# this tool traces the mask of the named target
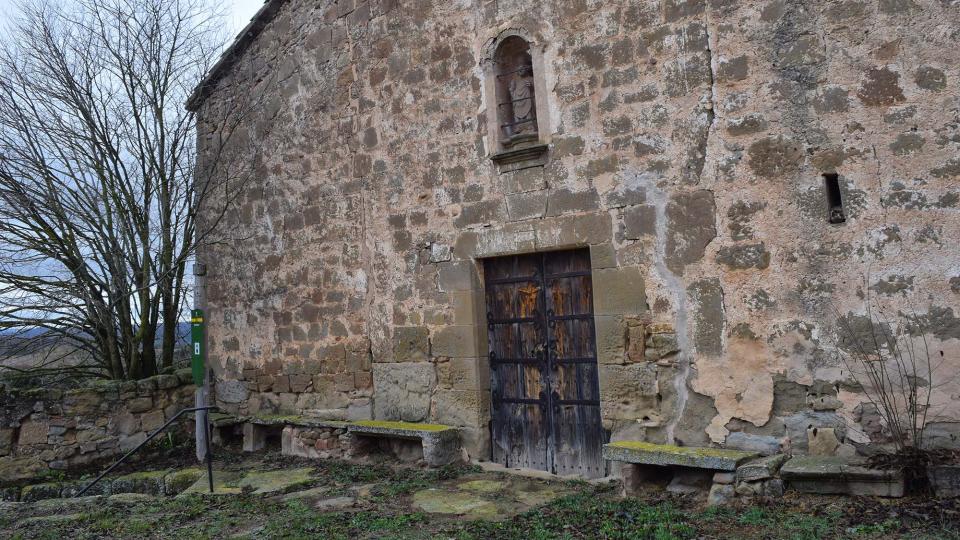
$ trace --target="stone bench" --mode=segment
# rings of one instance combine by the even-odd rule
[[[370,421],[349,422],[348,430],[351,435],[363,437],[402,439],[419,441],[422,446],[423,457],[428,466],[435,467],[444,466],[462,459],[460,445],[459,430],[451,426],[393,421]]]
[[[790,488],[802,492],[822,494],[839,494],[890,497],[902,497],[904,493],[904,477],[901,471],[866,468],[862,461],[833,456],[799,456],[791,459],[784,464],[780,470],[780,475]]]
[[[299,442],[302,430],[326,432],[329,437],[337,437],[346,432],[348,423],[343,421],[329,420],[293,415],[261,415],[247,417],[243,426],[243,451],[248,452],[254,452],[265,448],[271,435],[279,435],[281,446],[281,453],[285,455],[293,455],[305,457],[320,457]]]
[[[365,442],[375,438],[409,441],[417,441],[422,451],[424,461],[430,466],[443,466],[461,459],[459,430],[451,426],[391,421],[362,421],[350,422],[291,415],[264,415],[247,417],[243,425],[243,450],[249,452],[259,451],[267,445],[268,438],[274,434],[279,434],[282,454],[318,459],[337,457],[347,458],[366,453]]]
[[[208,416],[210,424],[211,436],[211,444],[220,446],[224,445],[225,441],[230,440],[236,429],[246,421],[242,417],[238,417],[227,413],[217,412],[209,412]]]
[[[667,471],[672,475],[672,482],[668,488],[672,491],[688,491],[700,488],[709,488],[715,473],[733,474],[739,464],[757,456],[757,453],[725,449],[663,445],[639,441],[620,441],[604,445],[602,451],[603,459],[622,463],[621,472],[625,495],[632,495],[638,492],[643,483],[661,476]]]

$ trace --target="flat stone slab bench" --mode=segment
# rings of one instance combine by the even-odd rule
[[[357,437],[415,440],[420,442],[424,459],[429,466],[443,466],[461,459],[460,440],[459,429],[447,425],[389,421],[339,421],[292,415],[261,415],[244,418],[243,428],[243,450],[251,452],[265,448],[268,435],[279,428],[283,430],[281,439],[282,452],[294,455],[303,455],[307,457],[316,457],[317,453],[295,441],[297,437],[296,429],[313,430],[334,430],[335,433],[348,434],[356,441]],[[355,444],[351,445],[359,452],[359,445]]]
[[[212,412],[208,415],[211,425],[216,428],[228,427],[241,424],[245,421],[242,417],[238,417],[227,413]]]
[[[246,422],[254,425],[263,426],[291,426],[311,428],[345,428],[351,423],[344,421],[322,419],[311,417],[292,415],[263,415],[247,417]]]
[[[344,421],[330,420],[294,415],[261,415],[246,417],[243,426],[243,450],[247,452],[255,452],[264,448],[271,433],[281,430],[281,445],[283,453],[297,455],[291,451],[293,445],[289,428],[319,429],[346,430],[348,423]]]
[[[603,459],[633,464],[688,467],[718,471],[735,471],[740,463],[757,456],[754,452],[713,448],[691,447],[683,447],[671,445],[663,445],[639,441],[620,441],[604,445],[602,451]]]
[[[802,492],[824,494],[840,494],[889,497],[902,497],[904,493],[904,478],[902,472],[894,470],[873,469],[864,466],[862,461],[833,456],[798,456],[787,461],[780,470],[780,476],[791,488]]]
[[[424,459],[429,466],[436,467],[447,465],[461,459],[459,430],[451,426],[393,421],[370,421],[350,422],[347,431],[355,436],[396,438],[421,441]]]

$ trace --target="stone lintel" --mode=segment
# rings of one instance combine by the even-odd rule
[[[725,471],[735,471],[738,464],[757,455],[756,453],[722,449],[695,447],[682,447],[670,445],[662,445],[639,441],[622,441],[603,445],[603,457],[608,460],[650,465],[691,467],[705,469]]]

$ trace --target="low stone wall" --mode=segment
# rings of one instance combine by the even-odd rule
[[[160,375],[138,381],[100,381],[79,389],[63,390],[47,388],[7,391],[0,390],[0,483],[11,483],[35,477],[49,470],[65,470],[74,469],[100,461],[106,461],[133,448],[146,439],[148,433],[160,427],[180,410],[193,405],[194,387],[189,369],[170,375]],[[192,422],[185,418],[179,429],[192,436],[192,431],[183,427]]]
[[[303,428],[292,426],[287,426],[282,429],[281,443],[283,454],[314,459],[347,458],[351,457],[352,438],[345,428]]]

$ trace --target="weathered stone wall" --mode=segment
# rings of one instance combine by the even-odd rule
[[[193,406],[194,387],[189,369],[173,375],[159,375],[138,381],[116,382],[98,382],[90,386],[69,390],[45,388],[4,391],[0,388],[0,482],[13,482],[34,477],[50,470],[66,470],[106,461],[130,450],[145,440],[149,433],[159,428],[181,409]],[[184,418],[185,426],[190,418]]]
[[[861,322],[868,296],[894,315],[900,311],[928,324],[930,350],[943,351],[946,363],[931,413],[938,442],[956,441],[960,386],[953,375],[960,361],[960,160],[960,79],[955,56],[960,40],[960,7],[946,0],[814,1],[636,0],[285,2],[199,110],[208,123],[243,95],[261,100],[236,137],[235,146],[256,148],[238,160],[256,173],[223,227],[226,241],[205,251],[208,320],[219,402],[239,412],[301,413],[327,417],[426,420],[464,426],[473,456],[488,457],[489,385],[480,258],[573,246],[591,248],[604,424],[613,438],[845,453],[880,436],[875,414],[861,404],[865,397],[836,355],[834,312]],[[491,43],[504,34],[520,34],[530,41],[540,64],[541,141],[550,146],[545,165],[501,173],[491,158],[491,97],[486,91]],[[823,173],[838,173],[848,221],[829,225]],[[209,152],[211,126],[200,137]]]

